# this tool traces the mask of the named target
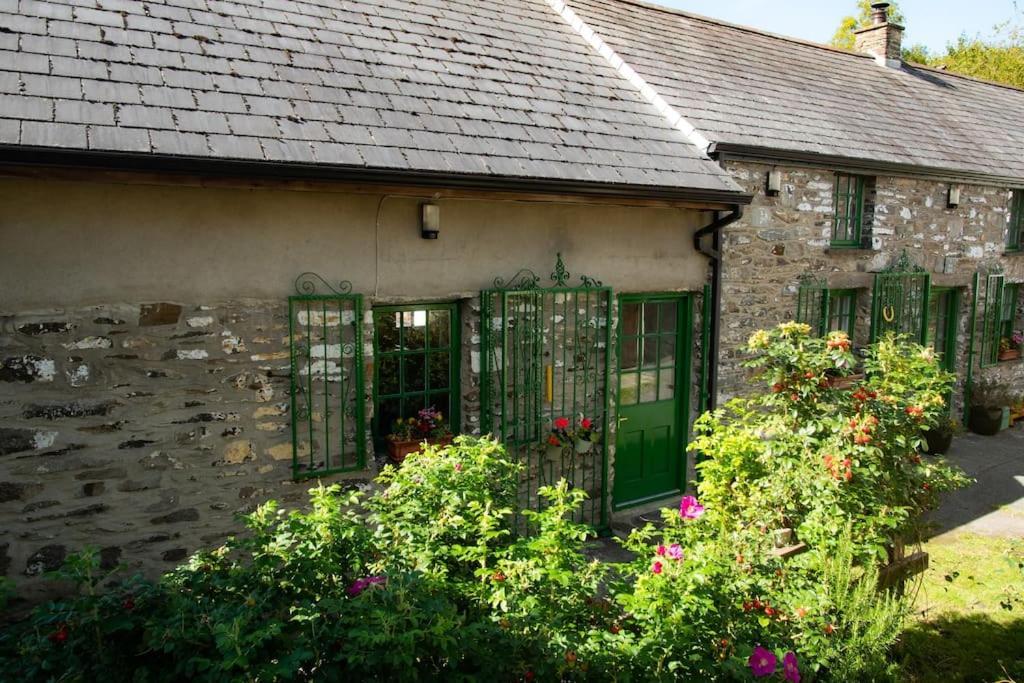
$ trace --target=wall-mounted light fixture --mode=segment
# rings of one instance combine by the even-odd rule
[[[769,171],[767,178],[766,192],[767,196],[777,196],[780,194],[782,187],[782,175],[780,169],[774,168]]]
[[[434,240],[438,239],[440,228],[440,207],[436,204],[426,203],[421,206],[421,238]]]
[[[950,185],[948,192],[948,196],[947,207],[951,209],[959,207],[961,196],[961,187],[958,185]]]

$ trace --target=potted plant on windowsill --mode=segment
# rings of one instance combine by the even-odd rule
[[[435,445],[446,445],[452,442],[452,433],[441,412],[433,406],[419,411],[417,415],[406,420],[397,420],[394,427],[394,431],[385,438],[389,455],[394,462],[401,464],[409,454],[420,451],[424,444]]]
[[[1024,335],[1020,331],[1016,331],[1009,337],[1005,337],[1000,340],[998,359],[1000,361],[1009,361],[1021,358],[1021,347],[1024,342]]]
[[[977,382],[971,389],[971,407],[969,415],[969,426],[972,432],[983,435],[995,435],[1009,422],[1009,408],[1011,401],[1007,385],[996,380],[985,379]]]

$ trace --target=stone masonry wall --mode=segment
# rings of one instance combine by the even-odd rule
[[[271,496],[291,505],[304,499],[309,484],[291,481],[287,303],[241,301],[209,306],[166,303],[90,307],[72,311],[18,315],[0,318],[0,513],[5,521],[0,536],[0,572],[17,580],[23,597],[36,598],[47,586],[37,578],[57,566],[67,554],[88,545],[100,548],[104,567],[122,562],[151,574],[171,566],[202,546],[214,546],[239,527],[235,517]]]
[[[724,230],[722,361],[720,371],[720,399],[740,394],[748,385],[742,364],[746,340],[753,331],[795,318],[799,276],[808,273],[826,279],[832,289],[858,289],[855,342],[866,343],[870,332],[872,274],[889,266],[905,249],[910,259],[932,273],[933,285],[961,288],[956,371],[961,384],[966,373],[973,273],[997,265],[1003,268],[1009,282],[1024,282],[1024,257],[1005,254],[1010,191],[1006,188],[963,185],[959,208],[947,209],[948,184],[931,180],[880,176],[875,179],[872,220],[865,227],[872,235],[872,249],[842,250],[829,248],[833,211],[833,171],[798,167],[779,167],[783,175],[783,189],[778,197],[767,197],[764,182],[772,165],[750,162],[728,161],[726,166],[736,181],[755,196],[743,219]],[[1024,363],[1013,362],[976,372],[976,377],[997,376],[1024,389]]]

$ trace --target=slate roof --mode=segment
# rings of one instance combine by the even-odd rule
[[[682,188],[739,193],[731,178],[684,138],[542,0],[19,0],[0,0],[0,148],[31,147],[197,158],[281,162],[311,165]]]
[[[872,58],[629,0],[567,0],[567,4],[694,127],[712,142],[845,157],[1024,179],[1024,92],[931,69],[911,67],[896,70],[879,67]]]

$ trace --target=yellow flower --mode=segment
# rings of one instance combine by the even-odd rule
[[[782,336],[788,337],[793,335],[800,336],[806,336],[810,334],[811,330],[810,324],[791,322],[782,323],[778,325],[778,329]]]
[[[765,330],[757,330],[750,338],[748,342],[748,347],[753,350],[765,348],[770,344],[770,334]]]
[[[408,421],[408,424],[412,425],[416,424],[416,419],[413,417],[409,417],[407,423]]]
[[[443,414],[440,412],[438,412],[437,415],[437,419],[438,421],[442,421],[444,418],[443,419]]]

